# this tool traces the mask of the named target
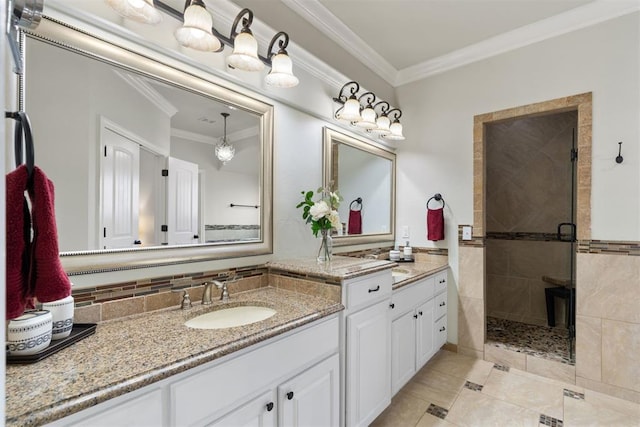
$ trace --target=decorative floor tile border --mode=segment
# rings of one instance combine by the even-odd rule
[[[426,411],[426,413],[430,414],[441,419],[445,419],[448,413],[448,410],[444,408],[434,404],[430,404],[430,405]]]
[[[561,420],[547,415],[541,414],[539,420],[540,424],[552,427],[563,427],[563,421]]]
[[[564,396],[570,397],[575,399],[578,400],[584,400],[585,398],[585,394],[583,393],[576,392],[568,389],[564,389],[564,393],[563,391]]]
[[[473,391],[482,391],[483,387],[483,385],[482,385],[468,381],[466,381],[464,387]]]
[[[494,368],[501,371],[505,372],[509,372],[510,368],[509,366],[499,364],[495,363],[497,364],[494,364]]]

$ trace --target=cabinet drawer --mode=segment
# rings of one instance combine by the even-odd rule
[[[447,292],[443,292],[435,296],[435,319],[438,319],[447,313]]]
[[[447,289],[448,271],[446,270],[442,272],[441,272],[436,275],[435,276],[435,293],[437,294]]]
[[[388,297],[391,295],[393,279],[390,270],[369,276],[363,279],[346,283],[346,307],[349,309],[359,306],[368,305],[380,299]]]
[[[392,318],[395,319],[410,310],[414,309],[416,305],[432,297],[434,293],[434,278],[430,277],[403,288],[393,293],[391,302],[393,310],[392,311]]]
[[[447,339],[447,316],[444,316],[435,322],[435,346],[436,350],[446,343]]]

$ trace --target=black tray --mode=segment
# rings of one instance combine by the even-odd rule
[[[407,263],[407,262],[411,263],[415,262],[415,258],[411,258],[410,260],[406,260],[402,258],[398,259],[400,260],[396,260],[392,262],[403,263]],[[391,261],[389,258],[386,258],[386,260]]]
[[[53,340],[49,346],[40,352],[32,355],[6,355],[6,364],[29,364],[37,362],[95,333],[97,324],[93,323],[79,323],[73,325],[72,331],[68,337],[58,340]]]

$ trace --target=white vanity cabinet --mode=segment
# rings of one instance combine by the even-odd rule
[[[391,335],[392,339],[391,370],[391,385],[392,395],[395,395],[436,352],[446,341],[446,332],[437,332],[442,328],[446,328],[446,271],[431,276],[404,287],[394,292],[391,299]]]
[[[343,282],[343,302],[346,306],[345,317],[346,342],[345,349],[345,423],[347,427],[369,425],[391,402],[391,360],[390,299],[393,280],[392,281],[391,269]]]
[[[339,403],[340,384],[339,377],[339,316],[336,314],[263,342],[118,397],[54,422],[50,426],[151,426],[155,427],[170,426],[299,426],[317,424],[316,420],[321,420],[323,425],[339,425]]]

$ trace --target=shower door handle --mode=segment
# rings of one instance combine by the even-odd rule
[[[557,229],[557,237],[558,241],[562,241],[575,242],[576,240],[576,225],[573,223],[566,222],[558,224]],[[571,229],[570,237],[569,240],[563,238],[562,235],[562,228],[565,226],[569,226]]]

